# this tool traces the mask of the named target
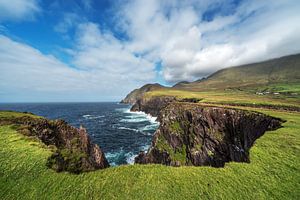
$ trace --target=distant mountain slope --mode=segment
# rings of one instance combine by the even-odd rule
[[[137,101],[136,100],[142,97],[145,92],[162,89],[168,88],[157,83],[154,84],[147,84],[138,89],[136,89],[129,93],[121,102],[122,103],[133,104]]]
[[[147,84],[140,88],[134,90],[125,97],[120,103],[125,103],[134,104],[139,99],[141,99],[146,92],[158,90],[164,90],[166,94],[171,91],[179,90],[188,91],[205,91],[218,90],[223,91],[229,89],[236,89],[240,90],[259,87],[265,87],[275,85],[285,85],[292,88],[293,93],[300,91],[300,54],[292,55],[257,63],[250,64],[234,67],[223,69],[216,72],[206,78],[192,82],[183,81],[176,84],[172,87],[165,87],[157,83],[155,84]]]
[[[257,63],[228,68],[220,70],[214,73],[207,78],[196,81],[191,83],[183,82],[177,84],[173,86],[173,88],[180,89],[192,90],[215,89],[219,89],[250,86],[278,83],[300,83],[300,54],[292,55]]]

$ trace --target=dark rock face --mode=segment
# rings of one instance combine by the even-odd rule
[[[172,96],[159,96],[157,97],[153,97],[149,99],[144,98],[137,100],[135,104],[132,106],[131,111],[142,111],[146,113],[156,117],[158,116],[160,111],[168,105],[169,103],[177,101],[176,100],[176,98]]]
[[[135,163],[143,164],[154,163],[175,166],[185,165],[204,166],[223,167],[225,163],[230,161],[243,162],[249,162],[249,151],[256,139],[263,135],[266,130],[274,130],[281,127],[281,120],[260,113],[240,110],[236,109],[230,109],[215,107],[203,107],[199,105],[190,103],[172,103],[162,110],[159,116],[160,125],[153,138],[152,144],[147,153],[140,153],[135,159]]]
[[[47,162],[47,166],[59,172],[62,171],[68,171],[74,173],[79,173],[85,171],[90,171],[109,167],[109,164],[105,157],[104,153],[101,150],[98,145],[92,143],[85,129],[81,128],[78,129],[69,125],[63,120],[53,120],[55,121],[39,118],[35,119],[26,117],[24,118],[20,118],[14,119],[13,124],[19,125],[18,131],[25,135],[37,137],[41,141],[48,146],[52,146],[56,149],[54,153],[49,157]]]

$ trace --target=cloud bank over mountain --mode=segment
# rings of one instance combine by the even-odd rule
[[[21,0],[9,3],[0,0],[0,69],[2,73],[0,86],[1,90],[2,101],[8,101],[20,99],[24,101],[84,101],[117,100],[134,88],[148,82],[160,82],[172,84],[178,81],[186,80],[191,81],[206,76],[215,71],[226,67],[260,61],[272,58],[300,52],[300,3],[295,0],[262,1],[254,0],[233,1],[217,0],[213,1],[205,0],[180,1],[138,0],[108,2],[86,1],[78,1],[68,4],[63,1],[58,0],[48,3],[33,0],[25,1]],[[68,97],[61,97],[66,93]]]
[[[300,5],[295,1],[268,1],[243,1],[237,5],[232,1],[192,1],[190,4],[185,1],[147,1],[147,3],[140,1],[133,1],[124,7],[120,15],[123,23],[121,24],[124,30],[129,36],[128,48],[134,52],[145,52],[145,57],[153,62],[161,59],[163,68],[162,73],[165,79],[170,82],[186,80],[192,80],[209,74],[221,68],[236,65],[259,61],[284,55],[300,52],[300,17],[299,13]]]

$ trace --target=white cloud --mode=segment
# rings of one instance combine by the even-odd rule
[[[259,61],[276,57],[300,52],[300,17],[299,13],[300,7],[300,3],[294,0],[262,1],[244,1],[232,12],[225,15],[218,13],[213,17],[211,21],[203,21],[202,16],[206,11],[219,5],[223,8],[226,14],[226,9],[232,9],[232,5],[227,1],[160,1],[156,0],[144,1],[133,0],[126,4],[120,14],[121,27],[128,35],[130,39],[127,46],[132,52],[144,53],[144,57],[153,62],[160,60],[162,61],[163,69],[162,73],[166,81],[173,82],[184,80],[193,80],[209,74],[217,70],[225,67]]]
[[[124,44],[117,39],[109,32],[105,32],[101,31],[97,25],[93,23],[85,23],[79,25],[77,35],[77,52],[74,56],[74,64],[78,67],[83,69],[96,70],[101,70],[103,74],[113,74],[114,76],[126,79],[129,81],[133,79],[136,81],[153,80],[155,76],[154,69],[154,64],[150,62],[145,59],[136,56],[125,47]]]
[[[41,11],[37,0],[0,0],[0,23],[1,21],[10,20],[15,20],[19,21],[20,20],[24,20],[33,19],[35,14]]]
[[[83,21],[82,17],[81,17],[74,13],[64,13],[63,19],[54,27],[54,30],[60,33],[66,34],[69,30],[77,26],[78,23]]]
[[[1,73],[0,82],[0,86],[3,97],[0,101],[85,101],[114,100],[119,100],[134,87],[138,87],[139,85],[154,80],[152,68],[137,68],[137,65],[142,64],[143,61],[138,60],[134,66],[129,58],[130,70],[111,68],[111,65],[100,66],[96,63],[92,69],[84,68],[89,66],[83,65],[87,62],[79,59],[78,64],[81,68],[80,60],[84,69],[75,69],[63,63],[51,55],[44,55],[39,51],[25,44],[19,42],[13,41],[5,36],[0,36],[0,69]],[[85,47],[77,54],[84,56],[84,51],[90,50]],[[87,54],[88,59],[94,59],[92,54]],[[95,58],[98,52],[95,52]],[[91,51],[95,50],[92,47]]]

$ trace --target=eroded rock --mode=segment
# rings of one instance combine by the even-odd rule
[[[168,105],[169,103],[174,102],[176,101],[176,97],[172,96],[156,96],[158,97],[146,98],[142,98],[137,100],[133,106],[132,105],[131,111],[142,111],[155,117],[157,117],[158,116],[160,111]]]
[[[281,120],[261,113],[254,112],[235,109],[231,109],[216,107],[204,107],[197,104],[183,103],[171,103],[164,109],[159,114],[160,125],[153,138],[152,144],[147,153],[141,152],[135,159],[135,163],[143,164],[154,163],[174,166],[187,165],[223,167],[226,162],[234,161],[239,162],[249,162],[249,150],[253,145],[256,139],[263,135],[267,130],[274,130],[281,127]]]
[[[41,141],[48,146],[54,147],[55,151],[48,159],[47,166],[59,172],[62,171],[68,171],[74,173],[78,173],[86,171],[90,171],[109,167],[109,164],[105,157],[104,153],[101,150],[98,145],[92,143],[88,134],[84,128],[76,128],[69,125],[63,120],[49,120],[42,118],[20,117],[19,118],[7,119],[1,119],[2,124],[14,124],[18,126],[18,131],[23,134],[29,136],[33,136],[37,138]]]

